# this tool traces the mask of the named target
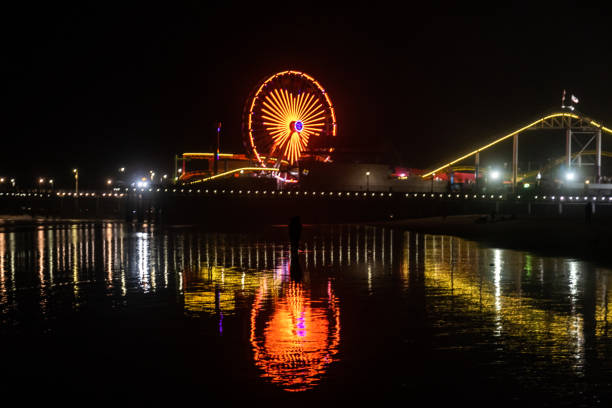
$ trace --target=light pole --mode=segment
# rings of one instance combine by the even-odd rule
[[[75,195],[78,196],[78,169],[74,168],[73,171],[75,179]]]
[[[51,179],[50,178],[49,183],[51,186],[52,191],[54,191],[54,181],[55,180]]]
[[[370,192],[369,191],[369,183],[370,171],[368,171],[365,173],[366,177],[366,191]]]

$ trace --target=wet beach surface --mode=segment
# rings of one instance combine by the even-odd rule
[[[332,406],[341,402],[432,405],[468,403],[472,406],[520,404],[524,406],[608,406],[612,401],[612,340],[609,305],[612,298],[612,269],[571,258],[539,256],[528,252],[491,247],[461,238],[362,225],[304,226],[298,260],[290,257],[287,228],[280,226],[245,232],[212,232],[189,226],[162,227],[111,222],[58,222],[60,223],[4,225],[0,231],[0,334],[2,341],[1,388],[23,400],[78,405],[101,401],[123,404],[129,402],[281,404]]]
[[[612,259],[609,255],[612,250],[612,217],[595,217],[590,224],[583,219],[574,217],[538,217],[501,215],[494,220],[488,214],[477,214],[442,217],[434,217],[407,219],[371,224],[385,227],[424,233],[452,235],[478,241],[488,246],[531,251],[548,256],[574,257],[591,261],[607,267],[612,267]]]

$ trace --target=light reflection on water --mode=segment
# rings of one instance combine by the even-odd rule
[[[435,332],[432,348],[439,353],[449,349],[472,353],[495,346],[495,361],[479,361],[483,367],[491,367],[517,354],[538,360],[538,377],[544,372],[566,367],[576,379],[586,377],[590,358],[599,362],[598,369],[606,376],[612,373],[607,360],[612,344],[609,334],[609,303],[612,298],[611,271],[572,259],[538,257],[529,253],[484,247],[455,237],[417,234],[382,228],[355,226],[322,227],[304,232],[298,279],[293,275],[283,228],[261,234],[209,233],[187,228],[161,229],[150,224],[137,228],[121,223],[109,223],[61,224],[0,231],[0,334],[23,329],[33,321],[42,322],[45,330],[53,330],[53,320],[63,317],[67,307],[74,314],[89,305],[94,294],[102,291],[115,309],[140,307],[144,295],[162,304],[169,298],[179,299],[184,319],[214,318],[214,334],[222,339],[228,337],[227,323],[243,321],[248,329],[235,343],[250,351],[252,359],[242,364],[253,364],[262,380],[288,391],[307,391],[322,383],[331,368],[355,357],[347,353],[358,340],[354,332],[347,333],[342,321],[359,319],[346,313],[344,305],[390,295],[400,301],[421,293],[427,325]],[[398,313],[398,322],[412,318],[401,310],[386,310],[383,306],[377,313]],[[385,326],[364,329],[377,330],[385,337]]]

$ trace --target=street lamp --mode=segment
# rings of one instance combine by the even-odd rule
[[[55,180],[51,179],[49,181],[50,186],[51,184],[51,188],[53,191],[54,187],[54,181]]]
[[[369,191],[369,178],[371,173],[369,172],[371,171],[368,171],[365,173],[366,177],[366,191]]]
[[[123,173],[124,171],[125,173],[125,167],[121,167],[120,169],[119,167],[119,172]]]
[[[111,185],[112,183],[112,179],[108,178],[110,179],[107,179],[107,185]]]
[[[73,169],[74,176],[75,180],[75,195],[78,196],[78,169],[74,168],[76,169]]]

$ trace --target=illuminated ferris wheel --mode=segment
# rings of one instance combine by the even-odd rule
[[[323,161],[329,161],[337,128],[335,113],[329,96],[324,89],[313,77],[299,71],[282,71],[268,78],[259,85],[246,103],[243,121],[243,136],[245,144],[251,155],[262,167],[288,168],[297,166],[298,162],[307,158]]]

